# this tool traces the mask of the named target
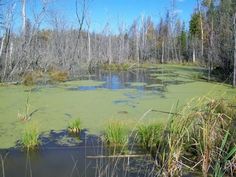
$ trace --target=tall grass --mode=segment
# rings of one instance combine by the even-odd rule
[[[2,177],[5,177],[5,161],[7,157],[8,153],[7,153],[3,156],[4,155],[0,154],[1,165],[2,173]]]
[[[150,150],[158,144],[160,143],[160,140],[162,135],[163,129],[164,129],[162,124],[152,124],[148,125],[140,125],[137,130],[137,139],[138,143],[142,145],[143,147],[149,151]]]
[[[35,127],[37,126],[30,126],[26,128],[22,136],[21,143],[23,148],[27,149],[28,150],[33,150],[37,148],[40,143],[39,140],[39,132],[37,128]]]
[[[30,106],[30,100],[31,90],[27,96],[25,106],[24,104],[25,110],[24,109],[23,113],[18,112],[17,117],[19,119],[22,121],[27,121],[31,119]]]
[[[219,154],[222,155],[223,150],[227,153],[228,150],[224,147],[232,148],[233,144],[233,137],[235,137],[232,127],[233,123],[235,120],[235,110],[231,108],[230,104],[224,100],[219,100],[211,99],[206,97],[202,97],[198,99],[194,99],[187,105],[183,109],[180,114],[175,117],[171,126],[171,131],[179,137],[183,136],[183,151],[191,153],[191,157],[197,157],[194,159],[199,159],[198,164],[201,164],[202,174],[205,177],[209,176],[209,171],[214,170],[214,165],[215,167],[219,160]],[[231,136],[223,142],[222,141],[224,138],[227,131]]]
[[[109,125],[105,128],[104,135],[104,139],[107,144],[112,145],[117,145],[122,146],[127,143],[128,139],[128,133],[127,129],[123,123],[119,121],[113,121],[108,124]]]

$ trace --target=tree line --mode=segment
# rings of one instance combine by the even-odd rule
[[[78,73],[82,66],[93,67],[102,63],[122,63],[131,62],[139,64],[145,62],[162,63],[177,62],[175,63],[190,62],[199,63],[207,68],[209,81],[214,73],[219,73],[218,77],[236,83],[236,0],[196,0],[197,5],[192,15],[189,23],[184,23],[178,16],[176,12],[176,4],[175,0],[171,0],[171,7],[166,12],[158,21],[149,16],[142,16],[135,19],[131,25],[127,25],[121,22],[118,27],[117,33],[114,34],[108,21],[101,32],[92,32],[91,27],[92,22],[89,16],[89,0],[75,0],[76,12],[75,10],[77,29],[67,25],[67,20],[61,17],[59,13],[51,12],[48,9],[50,2],[49,0],[42,0],[42,7],[40,11],[35,12],[33,20],[28,18],[26,12],[27,0],[21,0],[21,7],[22,27],[20,33],[13,30],[15,22],[14,16],[16,12],[15,2],[0,0],[0,6],[1,10],[0,19],[0,78],[2,82],[16,80],[27,72],[39,69],[46,71],[52,67],[56,67],[68,71],[73,74]],[[46,20],[51,24],[48,28],[43,29],[39,26]]]

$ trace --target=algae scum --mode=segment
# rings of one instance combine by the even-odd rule
[[[174,111],[176,105],[180,106],[187,102],[191,98],[205,95],[209,95],[221,97],[231,97],[236,93],[230,86],[213,83],[209,83],[199,79],[204,70],[200,68],[184,66],[165,65],[160,68],[156,67],[138,68],[118,73],[98,70],[93,75],[83,76],[77,81],[70,81],[63,83],[52,85],[38,85],[33,87],[17,86],[0,86],[0,147],[2,156],[7,153],[5,168],[7,172],[7,176],[30,176],[30,170],[33,170],[33,176],[74,176],[80,174],[80,176],[85,176],[86,171],[91,171],[87,176],[94,176],[94,173],[98,173],[96,170],[84,170],[99,166],[100,161],[91,159],[85,160],[87,156],[92,155],[107,154],[107,148],[101,146],[100,138],[92,135],[99,135],[110,120],[120,120],[124,122],[131,128],[143,122],[166,122],[170,112]],[[39,151],[30,156],[17,150],[8,149],[17,145],[25,128],[32,125],[36,126],[40,132],[41,146]],[[86,128],[86,132],[81,140],[68,136],[64,131],[72,120],[79,118],[82,123],[82,127]],[[29,121],[22,121],[18,116],[27,112],[29,115]],[[123,163],[132,163],[123,160],[118,167],[122,167]],[[124,176],[124,172],[119,172],[118,176]],[[109,163],[103,161],[102,166]],[[135,175],[132,171],[127,173]],[[42,170],[48,172],[43,174]],[[109,161],[110,166],[113,163]],[[26,165],[28,169],[25,170]]]

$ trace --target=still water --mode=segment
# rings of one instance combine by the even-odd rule
[[[155,170],[153,170],[154,165],[151,157],[139,148],[134,146],[134,144],[129,145],[125,151],[121,151],[113,148],[106,147],[102,142],[101,138],[95,135],[91,135],[85,130],[81,132],[80,140],[74,137],[70,137],[68,142],[63,144],[61,142],[66,136],[67,140],[69,136],[66,131],[56,132],[52,131],[46,136],[43,135],[40,137],[41,141],[41,145],[36,152],[27,152],[18,147],[0,150],[1,160],[0,177],[78,177],[89,177],[100,176],[113,177],[111,176],[121,177],[128,176],[132,177],[141,176],[155,176]],[[64,88],[73,91],[86,91],[100,89],[116,90],[129,88],[138,90],[138,95],[126,95],[128,99],[133,99],[133,97],[140,97],[144,91],[148,90],[155,94],[165,95],[166,87],[170,84],[183,84],[188,82],[192,82],[192,80],[178,79],[176,74],[166,70],[155,68],[150,68],[148,69],[136,69],[129,71],[116,73],[99,70],[94,71],[91,75],[80,76],[80,79],[85,80],[92,80],[105,82],[103,84],[95,86],[77,86],[75,85]],[[114,100],[113,104],[122,104],[128,101],[126,100]],[[40,88],[46,87],[44,85],[40,85],[32,90],[34,92],[40,91]],[[47,87],[58,87],[55,85],[47,85]],[[134,154],[138,156],[133,157],[126,154]],[[160,78],[155,77],[161,74]]]

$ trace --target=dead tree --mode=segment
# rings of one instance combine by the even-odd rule
[[[88,8],[88,0],[75,0],[76,13],[77,21],[79,26],[78,27],[78,34],[76,38],[74,49],[73,53],[72,58],[73,63],[75,59],[77,51],[80,38],[84,23],[85,22]],[[70,71],[72,68],[72,66],[70,66]]]
[[[200,5],[199,0],[197,0],[199,14],[200,18],[200,22],[201,34],[201,57],[203,57],[204,53],[204,36],[203,25],[203,21],[201,9]]]
[[[21,13],[22,17],[22,33],[25,34],[26,22],[26,0],[21,0],[22,6],[21,12],[22,14]]]

